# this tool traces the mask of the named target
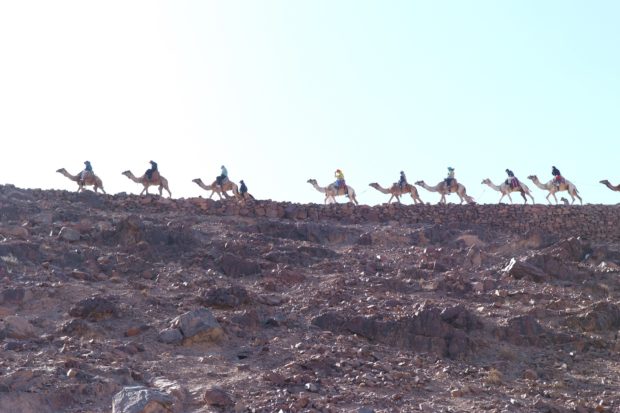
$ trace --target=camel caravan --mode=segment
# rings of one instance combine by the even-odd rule
[[[416,181],[414,186],[407,181],[405,173],[401,170],[399,180],[385,187],[376,182],[370,183],[369,186],[382,193],[390,196],[387,205],[394,201],[400,204],[402,196],[409,194],[414,204],[424,204],[418,192],[417,186],[440,195],[439,204],[446,204],[448,195],[456,194],[461,204],[476,204],[474,198],[468,194],[465,186],[456,180],[454,168],[448,166],[448,175],[444,180],[432,186],[427,184],[422,180]],[[244,181],[240,179],[240,185],[229,179],[227,169],[222,164],[221,172],[210,185],[206,185],[200,177],[191,181],[204,190],[210,192],[209,199],[217,194],[220,200],[234,199],[243,202],[255,199],[248,191]],[[556,193],[566,191],[571,200],[570,206],[577,200],[582,204],[582,199],[575,185],[561,175],[559,170],[553,165],[552,170],[553,179],[543,184],[535,174],[527,176],[535,186],[547,192],[546,200],[552,205],[551,197],[558,204]],[[337,203],[336,198],[343,196],[352,204],[359,205],[354,188],[347,184],[342,171],[337,169],[334,175],[336,180],[326,186],[319,185],[316,179],[308,179],[307,183],[324,195],[324,204]],[[517,178],[511,170],[506,169],[507,178],[499,184],[494,183],[487,177],[480,183],[500,193],[499,204],[506,196],[513,204],[512,194],[519,193],[526,205],[529,198],[534,205],[535,200],[528,186]],[[125,177],[143,186],[140,195],[149,195],[148,189],[152,186],[156,186],[161,197],[164,190],[172,197],[167,179],[159,173],[157,162],[150,161],[151,167],[138,177],[129,170],[122,172]],[[64,167],[55,171],[78,184],[77,192],[83,192],[86,187],[93,187],[95,194],[100,189],[106,195],[102,181],[94,172],[90,161],[84,161],[85,169],[76,175],[69,173]],[[620,184],[614,186],[606,179],[599,182],[613,191],[620,192]],[[561,197],[563,205],[569,205],[567,198]]]

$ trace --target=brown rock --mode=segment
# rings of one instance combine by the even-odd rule
[[[213,388],[207,389],[204,394],[203,399],[206,404],[222,408],[228,408],[234,406],[234,402],[227,392],[220,388],[214,387]]]

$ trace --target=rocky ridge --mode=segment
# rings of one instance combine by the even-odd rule
[[[4,356],[0,362],[0,412],[394,412],[423,411],[452,412],[612,412],[620,410],[620,367],[618,333],[620,326],[620,206],[567,207],[491,205],[397,206],[302,205],[264,201],[241,204],[200,199],[172,200],[162,198],[30,190],[0,185],[0,332]]]

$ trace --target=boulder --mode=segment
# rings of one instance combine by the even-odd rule
[[[215,387],[206,390],[203,398],[205,403],[211,406],[214,406],[222,408],[229,408],[234,406],[234,402],[227,392],[219,388]]]
[[[499,333],[499,338],[516,345],[539,345],[543,343],[546,331],[540,324],[536,318],[531,315],[524,315],[511,318],[505,327],[500,328]]]
[[[437,355],[455,358],[465,355],[471,352],[473,345],[467,334],[470,330],[481,328],[482,324],[467,310],[461,306],[445,308],[429,307],[424,306],[412,316],[394,320],[384,321],[382,314],[374,317],[356,316],[350,316],[339,312],[329,311],[313,319],[311,323],[321,328],[338,333],[351,333],[359,335],[373,341],[409,350],[432,353]]]
[[[222,267],[222,271],[227,275],[233,277],[237,277],[258,274],[261,272],[261,267],[257,262],[249,260],[233,254],[227,253],[222,255],[219,261],[220,266]]]
[[[98,321],[115,317],[118,317],[119,313],[118,307],[109,299],[101,297],[90,297],[79,302],[72,307],[69,311],[70,316],[86,319],[92,321]]]
[[[517,261],[515,258],[511,258],[509,264],[504,268],[503,272],[516,279],[523,279],[523,278],[531,280],[535,282],[544,282],[549,278],[546,273],[539,268],[529,263],[521,261]]]
[[[246,289],[241,286],[232,286],[227,288],[221,288],[217,287],[211,288],[204,293],[203,298],[203,304],[206,306],[218,308],[227,308],[231,309],[250,302],[250,297]]]
[[[69,227],[62,227],[59,233],[58,237],[63,240],[71,242],[79,241],[80,239],[80,232],[77,230],[73,228]]]
[[[20,287],[16,288],[11,288],[4,290],[0,293],[0,304],[22,304],[31,300],[33,296],[32,292],[23,288]]]
[[[173,398],[165,393],[154,389],[150,389],[142,386],[133,386],[124,388],[113,397],[112,406],[112,413],[172,413]]]
[[[21,339],[31,338],[35,336],[35,329],[26,318],[19,316],[9,316],[4,318],[4,332],[8,338]]]
[[[185,313],[172,320],[171,327],[179,329],[183,336],[184,342],[190,344],[194,342],[211,342],[220,340],[225,333],[209,309],[203,308],[196,310]]]
[[[181,332],[178,328],[169,328],[161,331],[160,332],[158,337],[161,342],[168,344],[175,344],[183,342],[183,336]]]

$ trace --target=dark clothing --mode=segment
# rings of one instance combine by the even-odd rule
[[[247,187],[244,182],[241,182],[240,191],[240,192],[243,196],[248,191]]]
[[[453,178],[446,178],[445,181],[447,187],[450,188],[453,180],[455,179]]]
[[[558,177],[556,176],[561,176],[561,174],[559,170],[557,168],[553,167],[552,171],[552,175]]]
[[[510,177],[514,177],[514,173],[510,170],[506,170],[508,176]]]
[[[400,178],[398,182],[401,192],[403,188],[407,183],[406,177],[404,173],[401,173],[400,176]]]
[[[227,177],[224,175],[220,175],[216,177],[216,183],[218,186],[222,186]]]
[[[158,166],[156,162],[152,161],[150,161],[151,166],[152,167],[145,172],[148,180],[151,180],[154,172],[157,171]]]
[[[90,163],[86,163],[85,171],[91,172],[93,171],[92,167]]]

